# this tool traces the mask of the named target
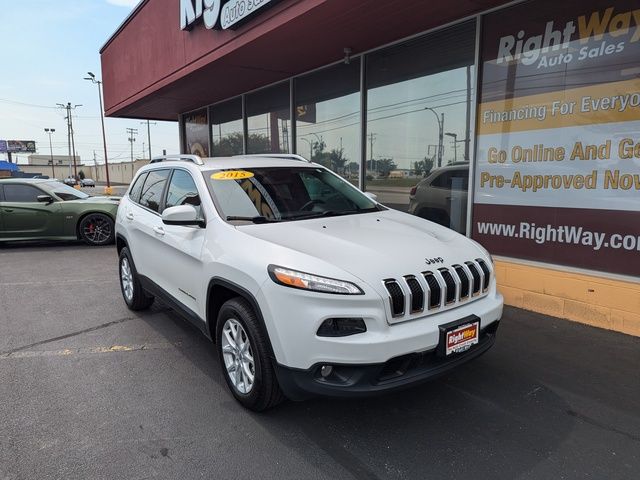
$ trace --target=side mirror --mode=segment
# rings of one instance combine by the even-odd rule
[[[372,200],[377,202],[377,198],[378,198],[376,194],[369,192],[364,192],[365,196],[366,196]]]
[[[48,195],[38,195],[37,197],[37,201],[40,202],[45,203],[48,205],[54,202],[54,200],[52,196]]]
[[[203,219],[198,218],[198,211],[191,205],[182,205],[178,206],[170,207],[164,210],[162,214],[162,222],[167,225],[190,226],[196,226],[204,228],[206,225]]]

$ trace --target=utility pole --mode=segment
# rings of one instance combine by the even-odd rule
[[[370,150],[371,167],[373,168],[374,166],[374,155],[373,146],[376,140],[376,136],[378,135],[373,132],[369,134]],[[375,172],[378,173],[377,163],[376,165],[375,163]]]
[[[66,110],[67,114],[66,118],[67,122],[68,136],[68,146],[70,162],[69,163],[69,176],[71,176],[71,162],[73,159],[74,173],[75,177],[77,178],[76,153],[75,151],[74,134],[72,120],[72,115],[71,111],[82,105],[83,104],[77,104],[72,106],[70,102],[67,102],[67,104],[58,103],[57,106]]]
[[[88,77],[85,77],[84,79],[98,85],[99,100],[100,108],[101,122],[103,142],[104,152],[105,165],[107,188],[106,193],[110,195],[111,193],[110,181],[109,172],[107,150],[103,108],[102,99],[102,93],[101,89],[102,83],[101,81],[96,79],[94,74],[92,72],[88,72]],[[96,169],[96,178],[97,176],[97,167]]]
[[[55,129],[49,128],[44,128],[44,131],[48,134],[49,138],[50,148],[50,158],[52,169],[52,178],[55,178],[55,172],[53,155],[52,150],[52,143],[51,136],[55,131]]]
[[[127,134],[129,135],[128,138],[129,143],[130,141],[131,151],[131,155],[132,169],[133,167],[134,158],[133,153],[133,144],[136,140],[135,136],[139,133],[137,129],[130,128],[126,128]]]
[[[69,114],[69,120],[71,136],[72,150],[73,160],[74,178],[78,179],[77,169],[76,154],[74,137],[74,133],[72,120],[72,116],[73,115]]]
[[[151,144],[150,129],[150,125],[157,125],[157,122],[151,122],[148,120],[139,123],[144,124],[146,123],[147,127],[147,142],[149,153],[149,160],[151,160],[152,156]]]
[[[93,158],[95,173],[95,177],[96,183],[98,180],[98,169],[96,156],[96,152],[94,149],[93,154]]]

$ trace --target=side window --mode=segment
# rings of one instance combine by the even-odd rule
[[[449,188],[451,175],[450,171],[447,171],[443,172],[434,179],[433,180],[431,184],[432,187],[441,188]]]
[[[165,206],[166,208],[183,205],[191,205],[195,207],[200,217],[201,215],[201,200],[196,186],[190,174],[183,170],[174,170],[169,186]]]
[[[43,192],[36,188],[30,185],[8,184],[4,184],[4,197],[6,202],[37,202],[37,197],[43,194]]]
[[[139,204],[156,212],[161,213],[162,196],[170,171],[171,170],[153,170],[149,172],[142,188]]]
[[[136,203],[139,203],[140,196],[145,180],[147,176],[147,173],[143,173],[139,175],[129,192],[129,196],[132,201]]]

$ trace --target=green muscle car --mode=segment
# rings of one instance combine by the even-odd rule
[[[91,245],[104,245],[114,242],[114,222],[119,202],[119,197],[93,197],[60,182],[46,179],[0,179],[0,242],[38,239],[59,240],[81,239]]]

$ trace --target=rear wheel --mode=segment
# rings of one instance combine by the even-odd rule
[[[244,407],[256,411],[263,411],[273,407],[284,400],[284,396],[279,386],[268,352],[268,342],[255,313],[249,303],[238,296],[228,301],[222,306],[218,316],[216,328],[217,350],[224,376],[229,388],[234,396]]]
[[[137,272],[128,248],[125,247],[120,251],[119,262],[120,285],[123,298],[128,308],[135,311],[147,309],[154,302],[154,297],[148,294],[142,287],[139,280]]]
[[[96,246],[109,244],[113,243],[115,237],[114,226],[114,222],[108,215],[100,213],[93,213],[84,217],[79,224],[79,234],[82,240],[89,245]]]

